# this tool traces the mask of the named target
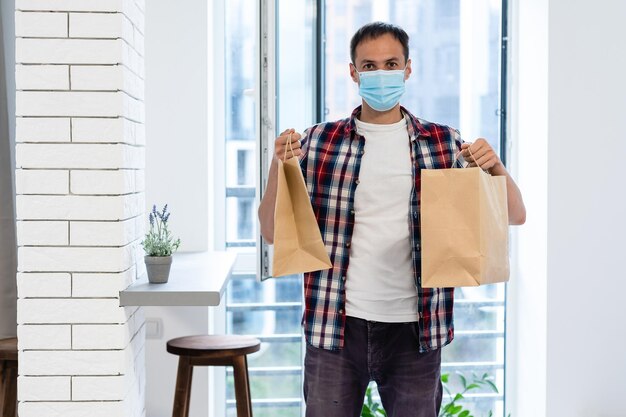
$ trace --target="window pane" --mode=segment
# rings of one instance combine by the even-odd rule
[[[420,118],[458,128],[466,141],[472,141],[479,137],[486,137],[498,153],[500,144],[498,111],[500,100],[500,38],[501,2],[497,0],[478,0],[472,1],[446,0],[326,0],[325,73],[325,120],[335,120],[347,117],[361,102],[357,86],[349,76],[350,51],[349,47],[351,36],[362,25],[377,20],[395,23],[407,31],[410,38],[411,77],[407,82],[407,91],[401,102],[407,109]],[[455,294],[455,341],[443,349],[443,371],[452,375],[460,372],[470,379],[473,372],[481,376],[488,373],[502,392],[504,381],[504,283],[481,287],[456,289]],[[503,416],[503,396],[485,388],[473,391],[477,397],[469,396],[466,404],[474,415],[487,415],[491,409],[495,416]],[[453,392],[458,392],[460,380],[452,376],[449,387]]]
[[[255,13],[248,12],[255,9],[257,3],[253,0],[229,0],[225,11],[226,17],[225,56],[225,80],[226,138],[225,154],[226,212],[226,237],[227,247],[248,246],[254,245],[256,233],[255,187],[256,175],[256,157],[255,96],[254,92],[255,77],[258,66],[255,61],[257,45],[256,30],[249,30],[257,26]]]
[[[361,102],[356,84],[349,77],[349,45],[351,36],[361,25],[377,20],[392,22],[406,30],[410,38],[410,58],[412,62],[412,74],[407,83],[407,91],[401,103],[420,118],[459,128],[465,140],[471,141],[479,137],[486,137],[499,152],[499,132],[500,48],[501,3],[496,0],[482,0],[463,2],[456,0],[326,0],[325,87],[325,119],[330,120],[345,118]]]

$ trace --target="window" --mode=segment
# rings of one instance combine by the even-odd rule
[[[292,127],[301,132],[317,121],[345,118],[360,102],[358,91],[348,74],[350,37],[359,26],[373,20],[391,21],[403,27],[411,38],[412,73],[402,104],[419,117],[459,128],[464,139],[487,137],[496,149],[500,149],[501,24],[502,14],[500,0],[465,2],[457,0],[303,0],[225,0],[225,94],[226,124],[225,147],[226,207],[225,223],[227,249],[256,254],[257,234],[255,189],[266,169],[260,157],[271,157],[273,137],[283,130]],[[302,281],[296,276],[258,282],[255,271],[251,270],[234,276],[228,287],[226,309],[227,331],[239,334],[252,334],[263,340],[263,349],[248,359],[255,416],[296,417],[302,414],[301,392],[303,351],[300,324],[302,309]],[[503,416],[505,285],[489,286],[456,290],[455,313],[456,341],[444,349],[443,372],[488,373],[495,376],[500,395],[485,391],[470,397],[475,415],[487,415],[491,409],[495,416]],[[232,374],[228,373],[226,416],[235,416]],[[264,133],[267,138],[268,152],[257,144]]]
[[[324,112],[328,121],[347,117],[361,101],[355,84],[348,75],[349,44],[351,36],[357,28],[370,21],[380,20],[396,23],[408,32],[410,39],[410,55],[413,70],[402,104],[418,117],[458,128],[465,140],[470,141],[478,137],[486,137],[496,150],[500,150],[500,94],[501,2],[485,0],[466,2],[454,0],[325,0],[325,12],[326,24],[325,78]],[[487,390],[469,396],[473,404],[467,403],[476,415],[487,415],[491,409],[495,416],[503,416],[505,287],[503,283],[483,287],[456,289],[455,294],[455,341],[443,349],[443,372],[461,372],[470,377],[472,372],[481,375],[486,372],[495,377],[500,393],[496,394]],[[346,28],[339,31],[333,29],[340,26]],[[459,387],[456,381],[450,388]]]
[[[314,98],[312,53],[314,17],[311,0],[275,0],[275,12],[268,11],[266,2],[260,2],[262,10],[257,9],[259,2],[252,0],[225,1],[226,11],[226,93],[227,134],[226,141],[226,246],[231,249],[246,252],[255,249],[257,234],[257,208],[255,196],[255,186],[263,172],[263,163],[259,167],[258,134],[265,128],[271,145],[275,136],[288,127],[292,127],[301,132],[313,123]],[[302,314],[302,282],[299,276],[285,277],[259,282],[254,271],[234,275],[228,287],[226,301],[226,328],[229,333],[254,335],[263,342],[261,351],[249,356],[249,368],[254,415],[258,417],[296,417],[302,415],[302,370],[303,354],[300,322]],[[259,81],[260,65],[252,61],[262,46],[263,41],[274,61],[271,65],[272,73]],[[232,371],[227,369],[226,415],[235,417],[236,413]],[[273,113],[264,117],[258,116],[262,109],[258,107],[259,85],[262,93],[277,97],[276,102],[268,103]],[[277,22],[274,33],[267,33],[267,38],[260,41],[258,15],[270,22]],[[254,120],[260,120],[261,125],[255,125]]]

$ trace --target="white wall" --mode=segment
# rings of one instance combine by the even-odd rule
[[[74,415],[144,417],[144,322],[141,307],[119,307],[119,291],[127,287],[142,271],[139,242],[143,234],[145,200],[144,195],[144,0],[96,2],[17,0],[15,14],[15,52],[16,96],[15,179],[18,257],[18,329],[19,367],[18,391],[20,417]]]
[[[516,254],[512,271],[512,277],[508,285],[506,411],[517,417],[545,417],[546,399],[545,389],[546,349],[547,269],[546,251],[548,135],[548,3],[544,0],[519,0],[510,3],[510,37],[509,52],[511,59],[509,82],[511,97],[509,104],[511,157],[509,161],[523,194],[527,210],[527,221],[523,226],[512,228],[514,239],[512,247]]]
[[[509,410],[515,417],[623,417],[625,412],[619,400],[626,391],[626,324],[623,306],[626,289],[626,274],[621,263],[625,246],[622,237],[626,232],[626,200],[621,169],[626,147],[621,131],[626,112],[626,54],[623,42],[626,37],[626,3],[621,0],[604,0],[596,3],[580,0],[519,0],[514,2],[512,11],[514,64],[511,76],[513,91],[511,112],[513,116],[512,137],[519,181],[528,207],[528,222],[517,232],[518,264],[516,274],[510,285],[509,355],[511,376],[507,388]]]
[[[16,248],[14,181],[15,157],[14,159],[15,137],[15,75],[14,11],[15,5],[13,0],[2,0],[0,14],[1,18],[0,27],[0,110],[0,164],[0,338],[15,336],[17,331],[16,318],[16,305],[17,293],[15,272],[17,267]]]
[[[209,230],[210,220],[214,214],[211,209],[212,164],[209,155],[213,139],[209,131],[208,111],[209,101],[209,31],[213,26],[209,22],[209,3],[204,0],[188,0],[182,8],[167,0],[151,0],[147,2],[146,19],[146,119],[147,140],[146,157],[146,204],[168,204],[172,212],[171,229],[182,241],[179,251],[201,251],[212,249],[212,234]],[[148,335],[146,343],[146,413],[148,417],[170,417],[172,410],[178,357],[167,353],[165,349],[167,340],[176,337],[209,332],[209,321],[213,312],[204,307],[148,307],[144,309],[147,323],[156,320],[160,323],[160,335]],[[194,370],[190,416],[206,416],[209,411],[208,369],[200,367]]]
[[[604,0],[597,2],[582,0],[551,0],[549,15],[549,85],[548,201],[548,272],[547,351],[547,417],[616,417],[625,415],[622,399],[626,391],[626,315],[625,311],[626,277],[624,258],[626,227],[626,192],[624,168],[626,145],[624,126],[626,118],[626,3],[622,0]]]
[[[208,103],[207,50],[207,32],[210,27],[207,23],[207,2],[203,0],[188,0],[182,8],[166,0],[149,1],[145,24],[150,35],[146,40],[146,131],[150,144],[146,150],[147,203],[168,204],[172,212],[170,223],[172,228],[181,239],[180,251],[208,250],[208,220],[210,216],[208,194],[209,188],[207,107]]]

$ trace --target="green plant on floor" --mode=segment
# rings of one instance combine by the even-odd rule
[[[374,400],[372,396],[372,387],[368,387],[366,391],[366,399],[364,403],[362,408],[361,417],[374,417],[387,416],[387,415],[383,408],[381,404]]]
[[[474,373],[472,373],[472,379],[469,384],[467,378],[461,373],[456,374],[461,382],[463,390],[461,392],[454,394],[452,392],[448,387],[448,383],[450,379],[450,374],[442,374],[441,378],[443,387],[447,395],[447,399],[442,405],[440,412],[439,417],[474,417],[472,413],[469,409],[465,409],[461,402],[465,399],[464,395],[470,391],[478,389],[486,386],[498,394],[498,390],[493,381],[493,377],[486,373],[479,377]],[[493,414],[491,410],[488,417],[492,417]]]
[[[487,387],[497,393],[499,392],[493,381],[493,377],[486,373],[479,377],[472,372],[472,378],[469,384],[466,377],[461,373],[456,374],[462,385],[462,391],[454,394],[449,388],[450,374],[442,374],[441,379],[444,390],[447,396],[442,404],[439,417],[474,417],[471,411],[460,404],[465,398],[464,394],[482,387]],[[372,392],[372,388],[368,387],[366,393],[366,398],[361,413],[361,417],[376,417],[387,416],[381,404],[373,398]],[[488,417],[492,417],[494,412],[490,411]]]
[[[167,212],[167,203],[162,210],[158,212],[154,204],[152,211],[149,215],[150,227],[144,239],[141,243],[147,256],[160,257],[169,256],[178,249],[180,243],[180,239],[174,240],[168,227],[168,220],[171,213]]]

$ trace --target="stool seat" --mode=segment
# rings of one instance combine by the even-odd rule
[[[200,356],[207,359],[214,358],[216,359],[249,354],[260,350],[260,341],[254,337],[233,335],[197,335],[193,336],[188,336],[172,339],[167,342],[167,352],[177,355],[184,356]]]
[[[0,339],[0,360],[17,361],[18,359],[17,338],[9,338],[5,339]]]
[[[2,417],[13,417],[17,416],[17,387],[18,365],[18,357],[17,338],[0,339],[0,412]]]
[[[190,400],[192,375],[194,366],[232,366],[234,379],[237,413],[237,417],[252,417],[252,407],[247,365],[247,354],[253,353],[260,350],[261,342],[252,336],[226,335],[196,335],[181,337],[169,340],[166,345],[167,352],[179,356],[173,410],[172,417],[188,417]]]

